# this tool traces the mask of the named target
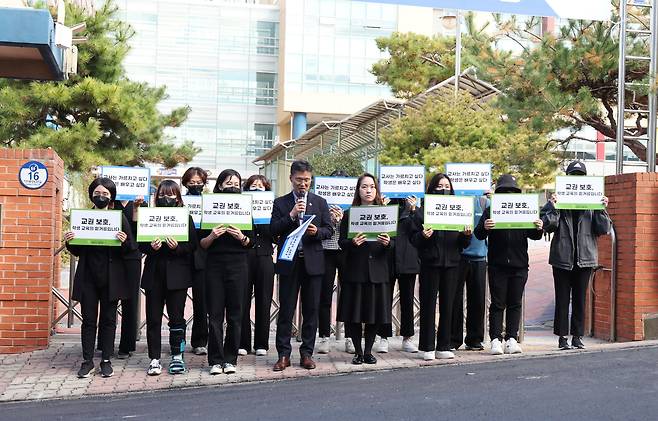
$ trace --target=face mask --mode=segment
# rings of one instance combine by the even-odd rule
[[[265,191],[265,188],[263,187],[253,187],[253,186],[248,190],[253,191]]]
[[[236,187],[225,187],[227,188],[223,188],[222,191],[224,193],[228,193],[232,194],[241,193],[240,188]]]
[[[177,199],[175,198],[164,196],[166,197],[161,197],[157,198],[156,203],[157,207],[175,207],[177,204]]]
[[[191,195],[201,195],[203,191],[204,187],[203,185],[192,185],[188,187],[188,193]]]
[[[108,206],[110,202],[110,198],[109,197],[101,196],[92,196],[92,201],[94,205],[97,209],[103,209],[107,207]]]
[[[434,194],[441,195],[448,195],[450,194],[450,190],[446,190],[444,189],[442,190],[436,190],[435,189]]]

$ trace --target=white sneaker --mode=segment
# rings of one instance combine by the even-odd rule
[[[522,353],[522,349],[518,343],[514,338],[511,338],[506,341],[505,348],[504,352],[507,354],[518,354]]]
[[[233,364],[229,363],[225,363],[227,364],[224,364],[224,373],[227,374],[231,374],[236,373],[236,368]]]
[[[193,348],[193,353],[196,355],[207,355],[207,351],[208,352],[206,347],[197,347]]]
[[[321,337],[318,342],[317,351],[320,354],[328,354],[330,351],[330,339],[327,337]]]
[[[257,356],[266,356],[267,354],[267,350],[263,349],[256,349],[255,354]]]
[[[435,352],[433,351],[422,352],[422,359],[426,361],[431,361],[435,359],[436,357]]]
[[[500,340],[496,338],[491,341],[491,349],[490,353],[493,355],[502,355],[503,353],[503,346]]]
[[[418,352],[418,348],[413,342],[412,338],[407,338],[402,340],[402,351],[405,352],[412,353],[416,353]]]
[[[349,353],[350,354],[355,354],[355,348],[353,342],[351,338],[346,338],[345,341],[345,352]]]
[[[223,371],[221,364],[214,364],[210,369],[210,374],[213,375],[221,374]]]
[[[388,353],[389,351],[389,346],[387,338],[381,338],[379,342],[379,344],[377,352],[380,353]]]
[[[436,351],[436,358],[439,359],[453,359],[455,358],[455,354],[451,351]]]
[[[248,351],[245,349],[240,348],[238,351],[238,355],[243,356],[244,356],[248,355]]]
[[[156,359],[152,359],[149,365],[147,372],[148,375],[153,376],[160,375],[162,371],[162,367],[160,363],[160,360]]]

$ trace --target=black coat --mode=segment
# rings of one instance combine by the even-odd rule
[[[331,238],[334,231],[332,225],[328,206],[326,200],[314,194],[309,192],[307,198],[306,215],[316,215],[313,223],[318,229],[316,236],[305,234],[302,238],[302,243],[305,267],[308,274],[312,276],[323,275],[325,270],[324,253],[322,245],[322,240]],[[274,200],[269,232],[277,239],[277,245],[280,252],[287,236],[299,226],[299,222],[290,218],[290,212],[295,205],[295,195],[291,192]],[[277,260],[276,267],[276,273],[286,275],[292,272],[293,265],[297,262],[297,257],[291,262]]]
[[[484,229],[484,221],[490,218],[490,207],[487,207],[484,211],[482,216],[474,232],[475,236],[481,240],[488,239],[488,264],[495,266],[505,266],[515,268],[524,268],[529,268],[528,245],[527,239],[537,240],[541,239],[544,231],[535,229],[494,229],[488,231]]]
[[[417,247],[422,265],[436,267],[457,267],[461,259],[461,252],[470,245],[471,236],[468,236],[460,232],[452,231],[435,230],[429,238],[425,238],[423,234],[423,223],[424,217],[421,211],[416,211],[414,218],[413,230],[411,238],[411,243]]]
[[[194,274],[194,255],[195,251],[198,246],[198,241],[192,217],[189,217],[188,228],[188,235],[189,237],[187,242],[179,242],[177,248],[173,250],[169,249],[168,245],[164,242],[159,250],[154,250],[149,242],[140,243],[139,248],[146,256],[144,268],[141,283],[142,288],[146,290],[153,288],[155,281],[156,268],[161,259],[166,259],[167,290],[187,289],[192,286]]]
[[[392,249],[394,240],[392,239],[388,246],[385,247],[377,241],[367,241],[360,246],[355,246],[351,239],[347,238],[348,232],[349,218],[343,218],[340,228],[339,246],[344,254],[344,258],[348,266],[341,276],[341,282],[352,283],[384,283],[389,282],[389,254]]]
[[[576,242],[574,242],[574,231],[572,211],[566,210],[559,210],[554,207],[553,203],[549,201],[541,210],[540,214],[543,222],[543,230],[549,233],[555,233],[552,240],[549,258],[549,264],[560,269],[569,270],[574,269],[574,264],[581,268],[589,268],[598,266],[598,256],[597,237],[609,233],[611,222],[609,216],[606,211],[594,210],[588,210],[578,211],[578,225]],[[576,247],[578,261],[574,262],[574,245]]]
[[[126,217],[122,215],[122,230],[127,236],[126,240],[118,247],[113,247],[107,246],[109,259],[108,266],[109,270],[108,277],[109,299],[112,301],[131,298],[132,293],[129,264],[130,260],[135,260],[135,256],[140,256],[130,225]],[[87,254],[91,249],[86,246],[78,245],[71,245],[67,243],[66,247],[71,254],[79,258],[72,291],[72,298],[76,301],[81,301],[87,262]]]
[[[418,250],[411,241],[412,236],[416,226],[416,215],[422,214],[422,208],[417,208],[412,214],[406,206],[400,213],[394,247],[394,268],[391,269],[396,274],[418,274],[420,271],[420,260]]]
[[[253,247],[257,256],[272,256],[273,252],[273,244],[275,241],[270,231],[270,224],[259,224],[254,226],[252,238],[254,242]]]

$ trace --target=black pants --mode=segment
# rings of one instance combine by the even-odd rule
[[[576,267],[570,271],[553,267],[555,294],[555,303],[554,334],[561,336],[567,336],[569,333],[569,304],[571,300],[571,334],[575,336],[584,336],[584,318],[586,293],[593,268],[580,268]]]
[[[458,348],[464,343],[463,330],[464,321],[463,294],[465,285],[467,293],[466,297],[467,303],[466,332],[465,344],[468,346],[473,346],[481,344],[484,340],[484,320],[485,304],[486,282],[486,261],[474,261],[462,255],[459,268],[459,280],[457,287],[456,295],[452,318],[453,322],[451,343],[454,348]]]
[[[126,268],[131,278],[131,284],[132,288],[130,298],[121,300],[121,330],[119,348],[120,352],[125,353],[134,352],[136,348],[137,332],[137,322],[139,311],[139,298],[140,290],[139,286],[141,275],[141,260],[125,260]]]
[[[355,354],[360,355],[372,355],[372,349],[375,339],[377,331],[381,328],[379,324],[346,323],[345,326],[348,327],[349,335],[353,342],[355,350]],[[362,349],[362,337],[365,337],[365,347]]]
[[[146,291],[146,305],[147,339],[148,353],[150,359],[161,359],[161,332],[164,309],[166,305],[170,335],[169,341],[171,355],[177,355],[182,354],[185,346],[185,336],[186,322],[184,314],[187,295],[187,289],[168,290],[166,284],[166,277],[156,271],[156,276],[152,288]]]
[[[458,267],[439,267],[421,266],[421,271],[419,279],[420,313],[419,350],[426,352],[435,350],[447,352],[450,348],[450,344],[453,308],[458,280]],[[437,332],[435,319],[437,292],[439,297],[439,327]]]
[[[254,348],[269,350],[269,344],[270,320],[274,280],[274,267],[272,256],[260,256],[256,254],[255,250],[250,250],[248,254],[248,281],[244,292],[243,313],[241,327],[240,349],[251,350],[252,337],[250,311],[251,313],[252,291],[253,292],[255,312],[254,335]]]
[[[118,301],[109,301],[109,290],[108,285],[99,287],[91,282],[83,282],[81,302],[80,301],[82,315],[81,338],[83,353],[83,360],[88,361],[93,360],[94,348],[94,344],[98,327],[98,333],[102,343],[101,348],[103,360],[109,360],[114,351],[114,344],[116,328],[117,307]],[[100,318],[99,315],[99,303],[100,305]]]
[[[397,279],[399,291],[400,313],[400,335],[405,338],[414,336],[414,294],[415,290],[416,274],[398,274]],[[383,338],[388,338],[393,336],[392,323],[380,324],[378,331],[379,336]],[[393,302],[394,289],[396,277],[392,277],[390,282],[391,288],[391,302]]]
[[[235,365],[237,364],[237,354],[239,347],[243,310],[244,292],[247,282],[247,253],[231,253],[209,258],[207,262],[206,273],[206,293],[209,321],[208,364],[212,365],[229,363]],[[224,321],[226,317],[226,334],[224,338]]]
[[[318,329],[320,337],[329,337],[331,333],[331,314],[335,283],[336,279],[336,271],[340,280],[343,268],[343,253],[339,250],[325,250],[325,272],[323,276],[322,281],[320,296]]]
[[[191,336],[191,345],[193,348],[202,347],[206,347],[208,342],[208,313],[206,303],[206,275],[205,270],[201,269],[202,270],[195,270],[192,289],[193,303],[193,320]]]
[[[524,289],[528,276],[528,268],[522,268],[492,266],[490,265],[488,269],[489,273],[489,283],[491,299],[489,318],[489,322],[490,326],[489,333],[491,340],[496,339],[503,339],[503,314],[505,311],[505,340],[512,338],[518,340],[518,333],[520,325],[522,309],[522,304]]]
[[[292,350],[291,343],[292,325],[298,294],[301,294],[301,308],[303,320],[301,329],[302,344],[299,348],[301,356],[312,356],[314,349],[318,320],[318,313],[322,275],[307,275],[303,258],[297,258],[290,275],[281,275],[279,281],[279,294],[280,308],[277,320],[276,346],[279,357],[285,356],[290,357]]]

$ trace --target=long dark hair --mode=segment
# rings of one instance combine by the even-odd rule
[[[376,191],[374,203],[376,205],[383,205],[383,202],[381,198],[379,186],[378,182],[376,177],[369,173],[364,173],[358,178],[355,190],[352,206],[361,206],[362,202],[359,193],[360,187],[364,179],[369,177],[373,180],[375,185]]]
[[[168,195],[175,194],[178,208],[183,206],[183,202],[179,185],[175,181],[171,180],[163,180],[159,185],[156,191],[155,198],[157,204],[157,199],[161,193]]]
[[[249,191],[249,190],[251,186],[256,180],[260,180],[264,187],[266,191],[271,191],[271,184],[265,176],[258,174],[254,174],[256,175],[251,175],[245,182],[243,187],[243,191]]]
[[[216,181],[213,191],[215,193],[221,193],[221,184],[226,180],[233,176],[237,177],[239,181],[240,185],[242,185],[242,180],[240,174],[236,170],[230,169],[224,169],[219,175]]]
[[[454,191],[452,182],[450,178],[446,174],[442,173],[437,173],[439,174],[434,175],[430,181],[427,187],[426,193],[429,194],[434,194],[435,190],[439,183],[443,178],[447,179],[450,185],[450,194],[454,196]]]
[[[100,177],[93,180],[90,184],[88,188],[88,195],[90,200],[92,200],[94,191],[98,186],[102,186],[107,189],[110,193],[110,202],[108,205],[108,209],[113,209],[114,205],[114,202],[116,198],[116,186],[114,182],[110,179],[106,177]]]

